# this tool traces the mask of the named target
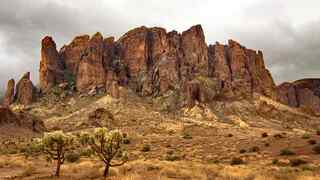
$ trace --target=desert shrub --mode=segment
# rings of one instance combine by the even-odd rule
[[[265,143],[264,145],[265,147],[269,147],[270,145],[270,143]]]
[[[65,155],[65,160],[68,162],[73,163],[79,161],[80,157],[80,154],[76,152],[70,152]]]
[[[314,146],[312,150],[317,154],[320,154],[320,145],[315,145],[317,146]]]
[[[249,151],[252,152],[259,152],[260,150],[261,149],[257,146],[254,146],[250,148]]]
[[[232,159],[230,164],[233,165],[237,165],[244,164],[244,161],[240,158],[234,158]]]
[[[182,138],[187,139],[192,139],[192,136],[188,133],[183,133]]]
[[[130,140],[131,139],[125,138],[123,140],[123,144],[130,144],[131,143]]]
[[[302,159],[291,159],[290,161],[290,165],[294,167],[297,166],[304,165],[302,164],[307,164],[307,161],[306,161]]]
[[[320,129],[319,129],[317,130],[316,131],[316,135],[320,136]]]
[[[109,171],[110,167],[113,167],[120,166],[126,163],[128,159],[127,154],[123,152],[121,148],[123,143],[123,137],[122,133],[118,130],[108,131],[107,128],[96,128],[93,133],[88,133],[86,132],[81,134],[79,139],[81,144],[89,147],[94,153],[98,155],[98,156],[105,165],[104,173],[103,176],[106,177],[109,175]],[[119,163],[114,163],[113,161],[115,158],[120,156],[119,154],[121,154],[121,160]]]
[[[302,138],[303,139],[309,139],[311,137],[309,133],[308,135],[307,133],[303,135]]]
[[[87,157],[92,157],[90,156],[94,155],[94,151],[91,150],[93,149],[87,148],[82,148],[79,153],[80,153],[80,156]]]
[[[317,143],[316,140],[314,140],[312,139],[307,142],[311,145],[315,145]]]
[[[273,165],[275,165],[279,163],[279,160],[277,159],[273,159],[272,162]]]
[[[61,131],[56,131],[49,133],[45,133],[43,138],[38,141],[41,145],[42,147],[42,151],[47,154],[48,161],[49,160],[56,160],[57,164],[56,165],[56,169],[55,176],[59,176],[60,174],[60,168],[62,164],[64,164],[66,152],[67,153],[72,150],[71,149],[73,145],[74,141],[74,136],[70,134],[66,134]]]
[[[284,136],[282,134],[278,133],[273,136],[278,139],[284,138]]]
[[[221,162],[217,159],[211,159],[207,161],[209,162],[207,163],[212,164],[217,164]]]
[[[268,137],[268,133],[264,132],[265,133],[262,133],[261,137],[263,138]]]
[[[244,149],[242,149],[238,152],[242,154],[247,152],[246,151],[245,149]]]
[[[287,149],[283,149],[280,151],[280,155],[283,156],[295,155],[295,151],[294,153],[292,150],[285,148]]]
[[[180,156],[179,156],[175,154],[166,154],[165,159],[167,161],[176,161],[181,159]]]
[[[148,144],[144,144],[141,149],[142,152],[149,152],[151,150],[151,146]]]
[[[233,134],[228,134],[227,137],[233,137]]]

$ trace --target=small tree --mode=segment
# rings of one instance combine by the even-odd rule
[[[49,160],[55,160],[56,162],[56,169],[55,176],[59,176],[60,174],[60,168],[62,164],[64,164],[66,152],[70,151],[72,146],[74,142],[74,137],[70,134],[66,134],[61,131],[57,131],[49,133],[45,133],[44,137],[42,138],[40,142],[41,142],[43,152],[47,154]]]
[[[123,165],[127,161],[127,157],[126,153],[122,153],[121,148],[122,143],[123,145],[123,136],[121,132],[117,130],[110,131],[110,132],[105,128],[96,128],[93,133],[90,133],[86,132],[81,134],[80,136],[80,140],[81,144],[86,145],[88,145],[103,162],[105,164],[104,177],[107,177],[109,173],[109,168]],[[112,163],[112,160],[121,154],[122,158],[121,162],[117,163]]]

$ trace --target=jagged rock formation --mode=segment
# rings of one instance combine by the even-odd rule
[[[292,107],[298,107],[307,108],[311,109],[314,113],[319,114],[320,114],[320,79],[301,79],[303,80],[299,80],[292,83],[288,83],[288,82],[283,83],[277,87],[278,99],[281,102]]]
[[[34,117],[27,113],[22,111],[15,113],[10,110],[10,109],[6,107],[0,106],[0,127],[3,125],[13,125],[29,129],[36,132],[41,132],[45,130],[44,122]]]
[[[3,103],[4,106],[8,106],[14,102],[15,85],[15,83],[14,79],[10,79],[7,84],[7,87],[4,98]]]
[[[181,33],[174,31],[168,32],[164,29],[159,27],[149,28],[143,26],[132,30],[125,34],[117,41],[112,37],[105,38],[98,32],[92,37],[85,35],[76,37],[69,45],[64,45],[58,53],[55,43],[51,37],[47,36],[42,41],[40,69],[40,89],[43,94],[53,87],[63,83],[74,81],[77,92],[95,94],[99,92],[106,92],[115,97],[119,97],[119,90],[121,86],[129,87],[141,96],[161,96],[170,90],[181,92],[184,96],[187,104],[192,105],[197,101],[202,102],[210,102],[217,98],[230,98],[251,97],[255,92],[276,99],[276,87],[269,72],[265,67],[262,52],[248,49],[230,39],[227,45],[216,44],[207,46],[203,30],[199,24]],[[16,98],[19,103],[28,104],[34,100],[34,88],[29,78],[22,78],[16,89]]]
[[[59,54],[56,49],[56,45],[54,41],[53,41],[51,37],[47,36],[42,41],[41,53],[40,72],[40,88],[42,92],[45,92],[49,90],[56,84],[63,82],[64,77],[64,73],[63,62],[62,62]]]
[[[17,84],[16,87],[16,96],[15,94],[16,100],[17,102],[23,105],[28,105],[35,101],[36,95],[36,90],[31,80],[30,79],[30,73],[28,72],[23,75],[23,76]]]
[[[76,89],[83,93],[95,90],[106,91],[114,96],[119,96],[118,89],[120,85],[129,87],[142,96],[156,96],[164,94],[169,90],[178,90],[184,93],[188,103],[192,105],[196,101],[209,102],[218,96],[226,98],[249,97],[255,92],[276,99],[276,87],[269,72],[265,67],[262,52],[247,49],[231,39],[227,45],[216,44],[207,46],[203,30],[199,24],[180,34],[176,31],[168,32],[162,28],[148,28],[143,26],[132,30],[122,36],[119,40],[115,41],[113,37],[103,38],[101,34],[97,33],[91,38],[87,35],[76,37],[69,45],[65,45],[57,54],[55,44],[51,38],[47,37],[42,41],[42,58],[40,70],[40,79],[45,81],[41,85],[42,90],[57,84],[61,81],[60,76],[61,66],[64,72],[70,72],[76,80]],[[55,67],[56,71],[49,67]]]

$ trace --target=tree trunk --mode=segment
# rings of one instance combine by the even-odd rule
[[[62,159],[58,158],[57,162],[56,173],[55,171],[55,176],[59,177],[60,173],[61,160]]]
[[[106,164],[105,167],[104,173],[104,177],[107,177],[109,174],[109,164]]]

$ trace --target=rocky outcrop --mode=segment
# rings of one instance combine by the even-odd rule
[[[60,57],[58,52],[56,48],[56,44],[55,43],[51,37],[47,36],[42,41],[41,53],[40,72],[40,88],[42,92],[46,92],[51,89],[51,88],[57,84],[62,83],[64,79],[64,67],[62,59]]]
[[[55,48],[55,44],[51,38],[47,37],[43,40],[40,79],[43,90],[61,81],[60,70],[64,70],[63,75],[70,74],[75,78],[76,89],[82,93],[94,92],[95,95],[98,89],[101,93],[105,91],[115,97],[119,97],[119,87],[129,87],[141,96],[161,96],[170,90],[182,92],[188,104],[193,105],[196,101],[205,102],[210,102],[218,98],[252,97],[253,93],[258,93],[276,99],[276,88],[272,78],[264,63],[262,52],[248,49],[233,40],[229,40],[228,45],[215,44],[207,46],[203,30],[199,24],[181,33],[174,31],[168,32],[164,29],[159,27],[148,28],[144,26],[133,29],[117,40],[112,37],[103,39],[102,35],[98,33],[91,38],[87,35],[78,36],[68,45],[63,46],[58,54]]]
[[[28,105],[35,101],[36,95],[36,90],[31,80],[30,79],[30,74],[29,72],[23,75],[23,76],[17,84],[16,87],[16,101],[21,104],[24,105]]]
[[[292,107],[297,107],[310,109],[312,111],[316,114],[320,114],[320,79],[301,79],[303,80],[299,80],[292,83],[288,83],[288,82],[282,84],[277,87],[278,99],[281,102]]]
[[[85,92],[95,87],[103,89],[105,88],[105,77],[106,77],[103,63],[104,47],[103,38],[101,34],[97,33],[89,40],[88,45],[84,51],[80,59],[78,70],[76,78],[76,86],[77,90],[81,92]]]
[[[35,132],[41,132],[45,130],[45,127],[43,121],[40,120],[23,111],[17,112],[12,112],[9,108],[1,106],[0,107],[0,127],[4,125],[12,125],[17,126],[31,130]]]
[[[12,104],[14,101],[15,86],[15,82],[14,79],[10,79],[7,84],[7,87],[4,98],[3,103],[4,106],[8,106]]]

